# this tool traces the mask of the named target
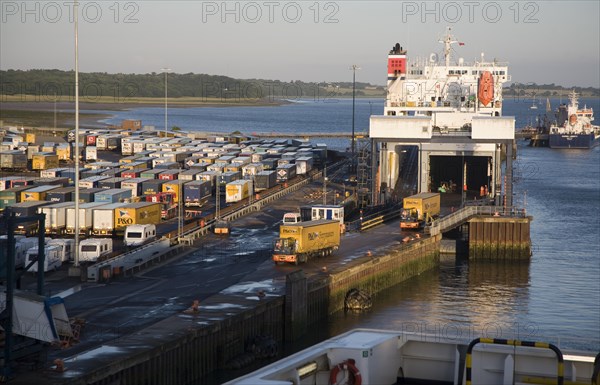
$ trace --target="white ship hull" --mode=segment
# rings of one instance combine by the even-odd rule
[[[482,384],[487,385],[535,383],[539,384],[562,383],[556,379],[560,371],[556,352],[542,344],[537,347],[518,346],[519,342],[498,340],[499,344],[483,343],[472,344],[472,352],[468,354],[470,341],[415,333],[362,329],[356,329],[323,342],[228,383],[241,385],[326,384],[343,384],[345,379],[350,383],[365,385],[408,384],[416,383],[429,384]],[[599,376],[594,371],[595,352],[559,352],[564,360],[563,370],[565,383],[573,383],[592,384],[592,376]]]

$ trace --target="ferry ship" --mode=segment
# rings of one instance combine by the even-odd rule
[[[383,115],[370,116],[369,136],[379,147],[378,185],[374,187],[375,196],[385,199],[401,191],[403,181],[399,176],[400,158],[413,156],[417,151],[418,177],[417,192],[434,192],[444,186],[456,185],[454,192],[477,193],[483,185],[488,187],[489,197],[500,199],[502,188],[502,173],[500,148],[515,139],[515,118],[510,116],[503,116],[503,85],[510,80],[508,63],[494,59],[488,60],[483,53],[475,61],[469,62],[460,56],[459,47],[464,45],[448,30],[437,41],[443,45],[441,53],[432,53],[424,57],[409,56],[407,50],[397,42],[389,51],[387,58],[387,92]]]
[[[596,125],[592,125],[594,118],[593,113],[593,109],[585,107],[580,109],[578,103],[578,95],[574,90],[570,95],[570,102],[568,106],[562,105],[559,108],[557,114],[557,121],[556,125],[551,126],[549,136],[549,147],[560,149],[566,148],[573,149],[588,149],[598,144],[600,136],[600,127]]]
[[[476,384],[487,385],[512,384],[600,384],[600,354],[577,351],[564,351],[549,343],[499,339],[480,338],[462,341],[458,338],[445,338],[426,334],[366,329],[355,329],[306,349],[247,375],[226,383],[230,385],[282,385],[286,384],[307,385],[339,385],[344,384],[365,385],[420,384]]]

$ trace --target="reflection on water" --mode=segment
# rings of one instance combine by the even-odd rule
[[[427,272],[394,287],[378,295],[372,311],[365,313],[336,313],[329,321],[329,335],[335,335],[356,327],[411,331],[448,338],[494,337],[507,338],[531,332],[531,326],[519,323],[517,314],[522,312],[528,307],[529,263],[469,263],[463,261],[443,263],[439,268]]]

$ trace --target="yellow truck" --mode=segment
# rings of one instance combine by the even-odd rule
[[[294,263],[305,262],[310,258],[316,256],[324,256],[329,255],[339,248],[340,242],[340,228],[339,221],[329,220],[318,220],[314,221],[307,221],[295,223],[285,223],[280,226],[280,233],[279,238],[275,240],[272,258],[275,263],[282,262]]]
[[[114,209],[114,231],[120,234],[124,233],[127,226],[135,224],[155,224],[160,223],[161,217],[161,204],[152,202],[140,202],[136,203],[132,203],[125,206]]]
[[[403,198],[403,208],[401,213],[400,228],[403,229],[419,229],[440,215],[440,193],[420,193],[415,195]]]

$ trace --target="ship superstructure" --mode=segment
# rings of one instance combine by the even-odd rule
[[[593,109],[586,106],[581,109],[579,108],[578,95],[574,90],[569,97],[570,102],[568,106],[562,105],[559,108],[557,114],[557,124],[550,127],[549,144],[550,148],[590,148],[597,144],[600,132],[600,127],[593,125],[592,123],[594,119],[593,113]]]
[[[501,153],[503,149],[512,156],[512,145],[515,135],[515,118],[502,115],[503,98],[502,93],[503,84],[510,80],[508,64],[495,60],[486,60],[484,52],[475,62],[468,63],[456,54],[454,46],[464,45],[448,31],[438,41],[443,47],[441,54],[432,53],[426,58],[413,58],[408,55],[408,51],[397,42],[388,53],[387,64],[387,93],[383,116],[371,116],[369,134],[372,141],[372,153],[379,152],[378,160],[371,165],[371,180],[372,200],[377,202],[398,199],[415,193],[444,191],[463,193],[462,201],[475,194],[500,204],[502,193],[507,199],[506,204],[511,204],[512,189],[510,185],[512,165],[507,165],[507,186],[503,190],[502,159]],[[407,167],[417,169],[415,181],[406,181],[401,176]],[[407,191],[407,186],[416,185],[416,191]]]
[[[502,116],[502,88],[504,83],[510,80],[508,72],[508,64],[495,61],[486,61],[483,52],[479,61],[468,63],[462,58],[454,60],[452,53],[454,44],[463,45],[450,34],[449,32],[438,41],[444,45],[442,56],[434,53],[427,58],[416,58],[412,61],[408,56],[407,51],[397,43],[390,51],[388,57],[388,67],[387,96],[384,114],[390,116],[432,116],[434,120],[433,125],[438,127],[459,128],[471,122],[473,116]]]

